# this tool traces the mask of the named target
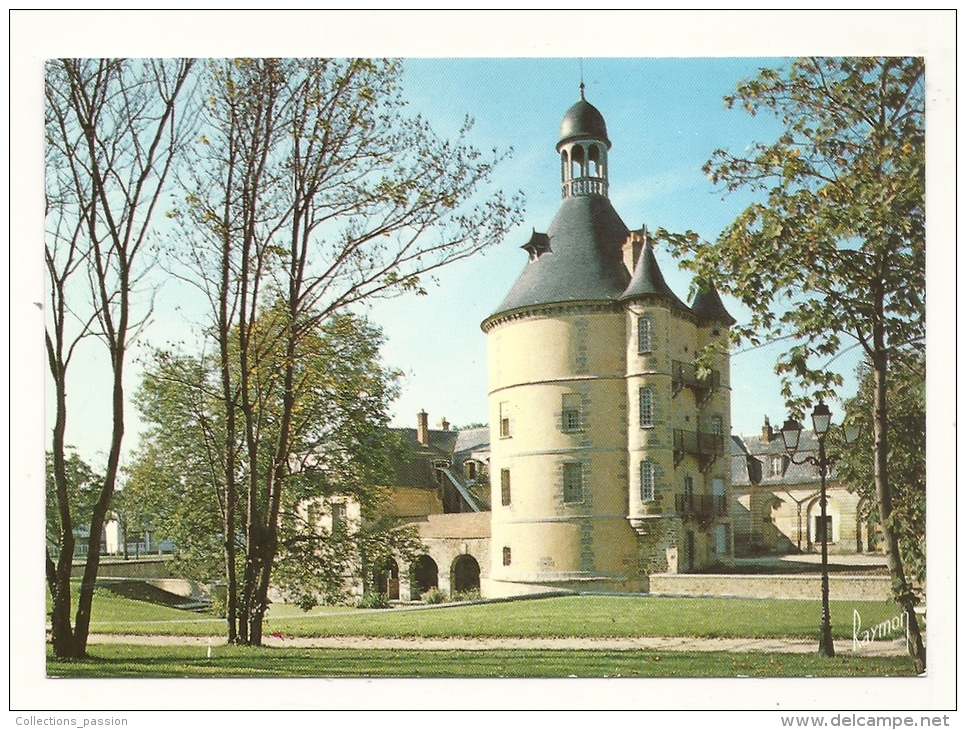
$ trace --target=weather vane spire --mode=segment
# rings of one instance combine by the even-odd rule
[[[581,100],[585,100],[584,91],[585,91],[585,87],[583,75],[583,59],[581,58],[579,59],[580,71],[580,94]]]

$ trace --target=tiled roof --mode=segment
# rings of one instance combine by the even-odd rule
[[[637,261],[632,279],[620,299],[627,300],[654,297],[658,297],[668,300],[672,306],[685,311],[690,311],[687,305],[676,296],[664,279],[653,251],[652,243],[648,239]]]
[[[527,262],[522,272],[507,295],[491,316],[534,305],[583,301],[616,301],[625,290],[631,278],[622,260],[622,249],[629,232],[607,198],[599,195],[589,195],[564,198],[548,230],[549,251]]]
[[[821,478],[812,464],[796,464],[789,461],[781,435],[777,433],[770,439],[764,439],[761,435],[751,436],[732,436],[732,484],[738,486],[746,486],[750,484],[785,486],[818,483]],[[801,461],[804,456],[817,456],[819,443],[812,432],[803,430],[796,459]],[[782,475],[771,476],[771,460],[777,456],[785,458],[785,469]],[[760,469],[760,476],[754,473],[756,469]]]

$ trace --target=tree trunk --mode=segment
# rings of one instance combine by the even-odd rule
[[[915,610],[916,598],[906,578],[899,549],[898,536],[892,524],[892,496],[887,467],[888,443],[887,439],[888,419],[886,391],[888,361],[883,349],[878,350],[881,354],[873,360],[874,397],[873,412],[874,476],[880,516],[887,550],[887,560],[892,582],[893,596],[906,615],[909,635],[908,650],[914,663],[917,674],[922,674],[926,667],[926,653]]]

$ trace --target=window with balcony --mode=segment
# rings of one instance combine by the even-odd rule
[[[583,499],[583,465],[578,462],[573,463],[565,463],[563,466],[563,498],[565,503],[570,503],[581,502]]]

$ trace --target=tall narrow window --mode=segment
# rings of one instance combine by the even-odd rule
[[[723,421],[721,415],[713,415],[710,422],[711,428],[711,433],[715,435],[722,435]]]
[[[331,505],[332,519],[332,534],[344,533],[346,529],[346,507],[345,503],[340,502],[336,502]]]
[[[509,506],[511,503],[511,492],[510,469],[501,469],[501,502],[503,506]]]
[[[601,177],[600,155],[600,151],[597,145],[591,145],[589,149],[588,162],[588,176]]]
[[[580,430],[580,414],[581,398],[580,394],[574,393],[568,393],[563,395],[562,421],[562,427],[564,431],[576,431]]]
[[[814,542],[819,543],[828,542],[832,542],[832,515],[826,515],[824,523],[820,515],[815,515],[815,537]]]
[[[501,402],[499,406],[500,438],[510,438],[509,402]]]
[[[583,499],[583,472],[581,463],[577,462],[573,463],[565,463],[563,467],[564,494],[563,497],[565,503],[581,502]]]
[[[638,331],[638,347],[639,353],[647,353],[651,351],[651,322],[649,317],[645,316],[639,316],[637,321]]]
[[[642,428],[653,426],[654,415],[653,410],[653,392],[648,388],[640,388],[640,424]]]
[[[643,461],[640,466],[640,492],[642,502],[651,502],[654,498],[654,464],[649,461]]]
[[[572,173],[572,178],[576,179],[584,176],[585,169],[584,151],[582,147],[578,145],[574,145],[571,151]]]
[[[503,561],[503,565],[508,567],[511,563],[511,547],[504,547],[502,553]]]

